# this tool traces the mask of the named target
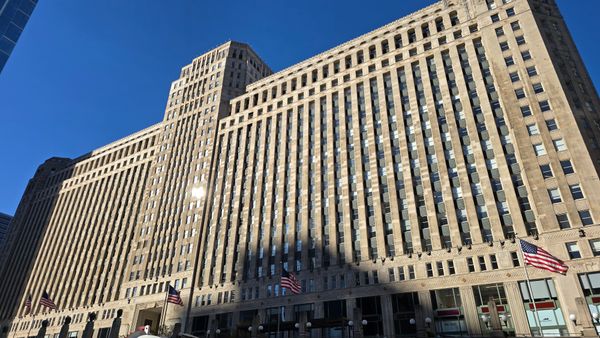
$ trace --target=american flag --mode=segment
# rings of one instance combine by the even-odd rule
[[[180,296],[180,292],[176,291],[173,287],[169,285],[168,287],[168,291],[167,302],[170,303],[176,304],[182,306],[183,306],[183,302]]]
[[[45,290],[42,294],[40,301],[40,304],[45,307],[52,309],[57,310],[57,306],[55,304],[50,298],[47,292]]]
[[[300,294],[301,292],[301,287],[300,283],[296,278],[293,273],[290,273],[284,269],[282,269],[281,283],[281,287],[287,288],[288,289],[294,294]]]
[[[31,312],[32,304],[32,299],[31,294],[29,294],[26,300],[25,304],[26,314],[29,314]]]
[[[524,259],[525,264],[526,264],[542,269],[553,272],[557,272],[563,274],[567,273],[568,267],[561,260],[553,256],[549,253],[543,249],[523,240],[520,240],[520,243]]]

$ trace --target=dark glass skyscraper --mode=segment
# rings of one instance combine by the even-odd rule
[[[37,0],[0,0],[0,72],[2,71],[21,34],[31,15],[37,3]]]

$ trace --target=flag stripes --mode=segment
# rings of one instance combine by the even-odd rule
[[[568,271],[568,266],[561,260],[553,256],[545,250],[535,245],[530,243],[523,240],[520,240],[521,247],[525,264],[538,268],[553,272],[564,274]]]
[[[300,283],[296,278],[293,273],[290,273],[284,269],[282,269],[281,283],[281,287],[283,287],[290,290],[293,294],[300,294],[301,292],[301,287]]]
[[[180,292],[176,291],[173,287],[169,285],[168,287],[168,291],[167,302],[170,303],[176,304],[182,306],[183,306],[183,302],[180,295]]]
[[[46,291],[45,290],[42,294],[40,301],[40,305],[52,309],[57,310],[57,307],[50,297]]]

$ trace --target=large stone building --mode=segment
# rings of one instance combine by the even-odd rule
[[[246,44],[229,42],[193,60],[172,84],[163,121],[142,131],[75,159],[52,158],[42,165],[29,183],[15,216],[8,264],[0,273],[0,315],[12,337],[34,336],[44,319],[49,319],[48,334],[58,333],[65,317],[72,317],[70,337],[80,336],[88,313],[95,311],[98,336],[105,337],[117,309],[124,310],[120,335],[146,323],[155,331],[181,322],[185,331],[200,335],[221,336],[306,331],[316,337],[363,335],[489,334],[499,330],[518,335],[537,333],[540,326],[546,335],[594,333],[594,316],[600,304],[600,201],[599,98],[553,0],[444,0],[274,74]],[[528,267],[533,298],[529,291],[517,236],[544,248],[570,266],[566,276]],[[279,286],[282,268],[295,273],[304,291],[296,296]],[[179,289],[186,306],[164,305],[167,284]],[[60,310],[44,311],[37,300],[46,290]],[[24,305],[29,294],[34,303],[30,314]]]
[[[7,236],[9,229],[10,222],[12,218],[12,216],[0,212],[0,249],[2,248],[4,244],[7,239]]]

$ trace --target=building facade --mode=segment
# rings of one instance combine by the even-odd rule
[[[354,334],[373,336],[424,336],[428,334],[476,335],[493,333],[562,335],[595,332],[600,295],[599,169],[600,101],[554,0],[444,0],[274,74],[247,45],[231,41],[195,59],[172,85],[162,122],[75,160],[53,159],[42,165],[30,183],[17,210],[12,235],[31,244],[10,247],[10,261],[0,275],[0,291],[17,285],[17,292],[2,293],[0,315],[15,338],[35,335],[43,319],[49,319],[48,334],[58,333],[65,316],[72,317],[72,336],[82,333],[87,313],[97,312],[98,337],[106,334],[117,309],[123,310],[122,335],[143,324],[163,333],[177,323],[194,335],[219,336],[294,335],[299,331],[318,337],[339,337]],[[518,247],[519,237],[544,248],[570,266],[566,276],[528,267],[531,289],[525,284],[526,272]],[[279,286],[283,269],[295,273],[303,290],[298,296]],[[185,306],[165,305],[165,290],[169,284],[180,290]],[[36,301],[45,289],[60,309],[47,312]],[[35,302],[30,314],[24,305],[29,294]]]
[[[2,71],[24,28],[33,12],[34,9],[37,4],[37,0],[2,0],[0,3],[0,72]]]
[[[0,214],[0,248],[2,248],[7,238],[7,236],[9,229],[9,225],[12,218],[13,217],[7,214],[1,213]]]

